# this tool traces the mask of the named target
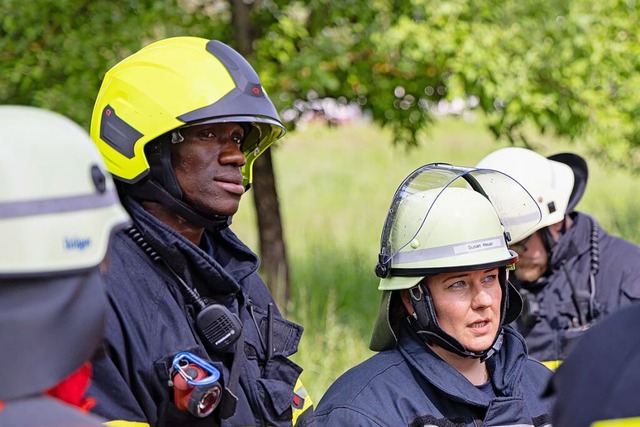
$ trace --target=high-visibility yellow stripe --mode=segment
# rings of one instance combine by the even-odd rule
[[[591,427],[636,427],[640,426],[640,417],[634,417],[632,418],[617,419],[605,420],[597,421],[591,424]]]
[[[550,361],[543,361],[542,364],[548,367],[548,368],[552,370],[556,370],[559,367],[562,362],[562,360],[554,360]]]
[[[300,408],[293,407],[292,413],[293,417],[292,419],[293,425],[295,425],[299,417],[310,408],[313,406],[313,401],[308,395],[301,381],[298,379],[293,392],[298,396],[303,399],[303,406]],[[122,420],[114,420],[103,423],[107,426],[112,427],[150,427],[149,423],[128,421]]]
[[[300,408],[293,407],[292,412],[293,417],[292,418],[292,422],[294,426],[297,422],[298,418],[306,411],[313,406],[312,399],[308,395],[300,379],[298,379],[294,388],[294,394],[305,400],[304,401],[303,406]]]
[[[107,426],[112,427],[149,427],[151,426],[147,423],[143,422],[137,422],[121,420],[114,420],[103,423]]]

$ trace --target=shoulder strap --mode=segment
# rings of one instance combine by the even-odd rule
[[[230,372],[229,380],[224,388],[221,402],[220,403],[220,412],[219,412],[221,419],[226,419],[232,416],[235,412],[238,400],[237,393],[242,362],[244,358],[244,334],[242,330],[239,339],[237,343]]]

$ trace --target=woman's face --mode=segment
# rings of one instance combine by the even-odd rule
[[[486,270],[443,273],[428,278],[427,282],[434,304],[438,321],[442,330],[456,339],[470,351],[479,352],[486,350],[492,345],[499,328],[500,323],[502,290],[498,277],[498,267]]]

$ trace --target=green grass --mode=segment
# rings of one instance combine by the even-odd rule
[[[274,148],[274,163],[291,273],[291,300],[288,306],[289,317],[306,328],[295,361],[305,368],[302,379],[313,399],[317,402],[334,379],[350,367],[372,355],[368,348],[370,333],[379,302],[378,281],[373,271],[378,256],[380,232],[392,197],[402,179],[419,166],[435,161],[472,166],[488,153],[509,143],[494,141],[480,121],[468,122],[447,118],[438,123],[417,148],[410,151],[392,145],[389,133],[371,124],[362,123],[336,128],[313,125],[289,134]],[[564,151],[572,151],[587,157],[590,167],[590,180],[584,197],[577,209],[593,214],[607,231],[635,242],[640,242],[640,201],[635,197],[634,177],[623,171],[606,170],[581,147],[548,138],[532,137],[542,154],[548,155]],[[234,220],[233,229],[248,245],[257,251],[257,234],[251,196],[247,194]]]

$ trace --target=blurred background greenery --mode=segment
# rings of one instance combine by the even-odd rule
[[[369,122],[357,122],[337,127],[329,127],[313,123],[287,136],[276,149],[275,173],[278,179],[278,190],[285,227],[284,232],[291,272],[292,292],[288,307],[290,318],[304,325],[305,331],[296,359],[304,368],[303,383],[317,402],[332,381],[345,370],[373,354],[368,349],[369,337],[380,298],[374,269],[377,259],[381,229],[394,192],[404,177],[421,165],[432,162],[445,162],[473,167],[486,154],[509,143],[496,142],[487,130],[481,116],[468,120],[451,117],[440,118],[418,148],[407,150],[401,147],[390,148],[390,134]],[[577,145],[558,139],[550,139],[531,132],[530,139],[542,154],[549,155],[569,150],[585,156],[589,161],[590,175],[587,190],[577,209],[595,216],[606,230],[640,244],[640,202],[636,196],[636,179],[631,173],[606,167]],[[233,230],[255,249],[257,236],[251,199],[246,197],[234,219]]]

